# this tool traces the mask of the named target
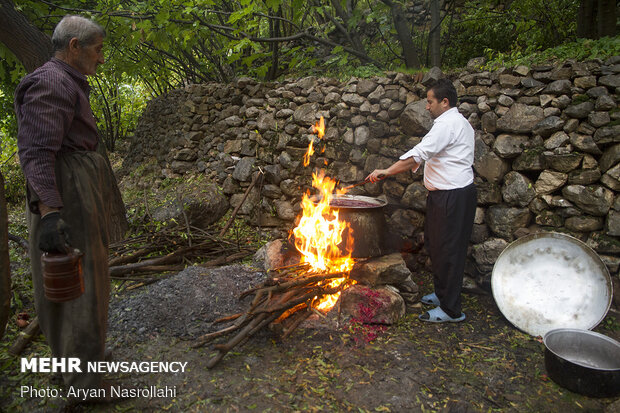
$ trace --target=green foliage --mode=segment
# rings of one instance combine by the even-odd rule
[[[465,3],[461,14],[448,34],[444,25],[444,36],[451,36],[445,52],[445,63],[450,66],[463,66],[471,57],[482,56],[495,60],[500,56],[509,56],[514,59],[557,46],[568,40],[575,39],[577,9],[579,4],[578,0],[515,0],[506,7],[504,2],[498,2],[494,0],[470,0]]]
[[[620,55],[620,35],[612,38],[606,37],[597,40],[587,39],[580,39],[538,52],[527,55],[516,53],[490,53],[486,68],[490,70],[500,67],[509,67],[524,64],[533,64],[554,61],[559,61],[567,59],[584,60],[598,58],[603,60],[613,56]]]

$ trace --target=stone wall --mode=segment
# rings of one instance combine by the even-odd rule
[[[425,84],[442,75],[435,67],[417,84],[409,74],[389,73],[383,78],[353,79],[345,83],[332,79],[310,77],[276,83],[261,83],[244,77],[231,84],[205,84],[189,86],[152,100],[143,114],[126,160],[126,166],[155,159],[162,177],[178,177],[188,173],[204,173],[221,187],[233,206],[238,205],[255,172],[261,170],[266,178],[250,192],[240,211],[251,223],[284,231],[291,229],[299,208],[302,192],[310,187],[312,169],[322,168],[345,185],[361,181],[373,168],[386,167],[418,142],[433,123],[425,109]],[[476,130],[475,172],[479,195],[468,272],[474,276],[488,275],[498,254],[516,237],[541,229],[566,232],[584,241],[600,254],[614,275],[620,264],[620,93],[620,55],[606,61],[594,60],[585,62],[567,61],[557,65],[521,66],[491,72],[478,70],[481,62],[473,59],[466,69],[450,75],[459,93],[459,108]],[[389,202],[386,212],[391,240],[400,247],[416,251],[421,245],[426,194],[420,169],[416,174],[404,173],[381,182],[355,187],[351,193],[385,198]],[[304,168],[301,161],[310,140],[315,138],[310,128],[322,115],[327,120],[324,141],[316,145],[326,150],[313,156],[311,166]]]

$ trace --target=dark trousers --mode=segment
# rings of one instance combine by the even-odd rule
[[[461,295],[463,276],[468,245],[471,235],[477,202],[477,196],[475,184],[458,189],[430,191],[427,200],[427,205],[424,235],[426,248],[431,258],[435,292],[439,300],[442,310],[452,317],[459,317],[461,313]]]

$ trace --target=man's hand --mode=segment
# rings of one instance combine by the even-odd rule
[[[369,181],[374,183],[385,178],[388,174],[386,169],[376,169],[366,177],[366,181]]]
[[[54,211],[47,214],[41,218],[40,224],[39,247],[43,252],[58,253],[66,253],[70,252],[70,247],[67,240],[67,232],[68,226],[60,217],[60,212]]]

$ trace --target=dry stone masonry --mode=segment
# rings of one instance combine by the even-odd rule
[[[126,160],[127,164],[155,163],[162,178],[180,177],[189,173],[203,173],[220,187],[233,207],[238,206],[256,171],[262,171],[265,179],[253,188],[239,212],[253,224],[284,233],[292,228],[303,191],[309,190],[313,168],[321,168],[345,185],[361,181],[373,169],[387,166],[420,141],[433,123],[425,108],[425,86],[443,74],[436,67],[427,73],[421,83],[414,83],[409,75],[395,72],[371,79],[352,78],[347,82],[313,77],[266,84],[244,77],[231,84],[204,84],[188,86],[152,100],[143,114]],[[620,55],[607,60],[567,61],[555,65],[519,66],[491,72],[480,70],[480,60],[472,60],[466,69],[450,74],[459,94],[459,108],[476,130],[475,172],[479,193],[468,271],[474,278],[488,276],[499,253],[513,239],[539,229],[563,231],[584,241],[600,254],[612,273],[617,275],[620,259]],[[413,252],[421,247],[426,193],[420,172],[405,173],[378,183],[356,187],[350,192],[387,199],[386,213],[392,244]],[[321,143],[310,129],[322,115],[326,121],[326,135]],[[310,139],[319,149],[306,169],[301,163]]]

